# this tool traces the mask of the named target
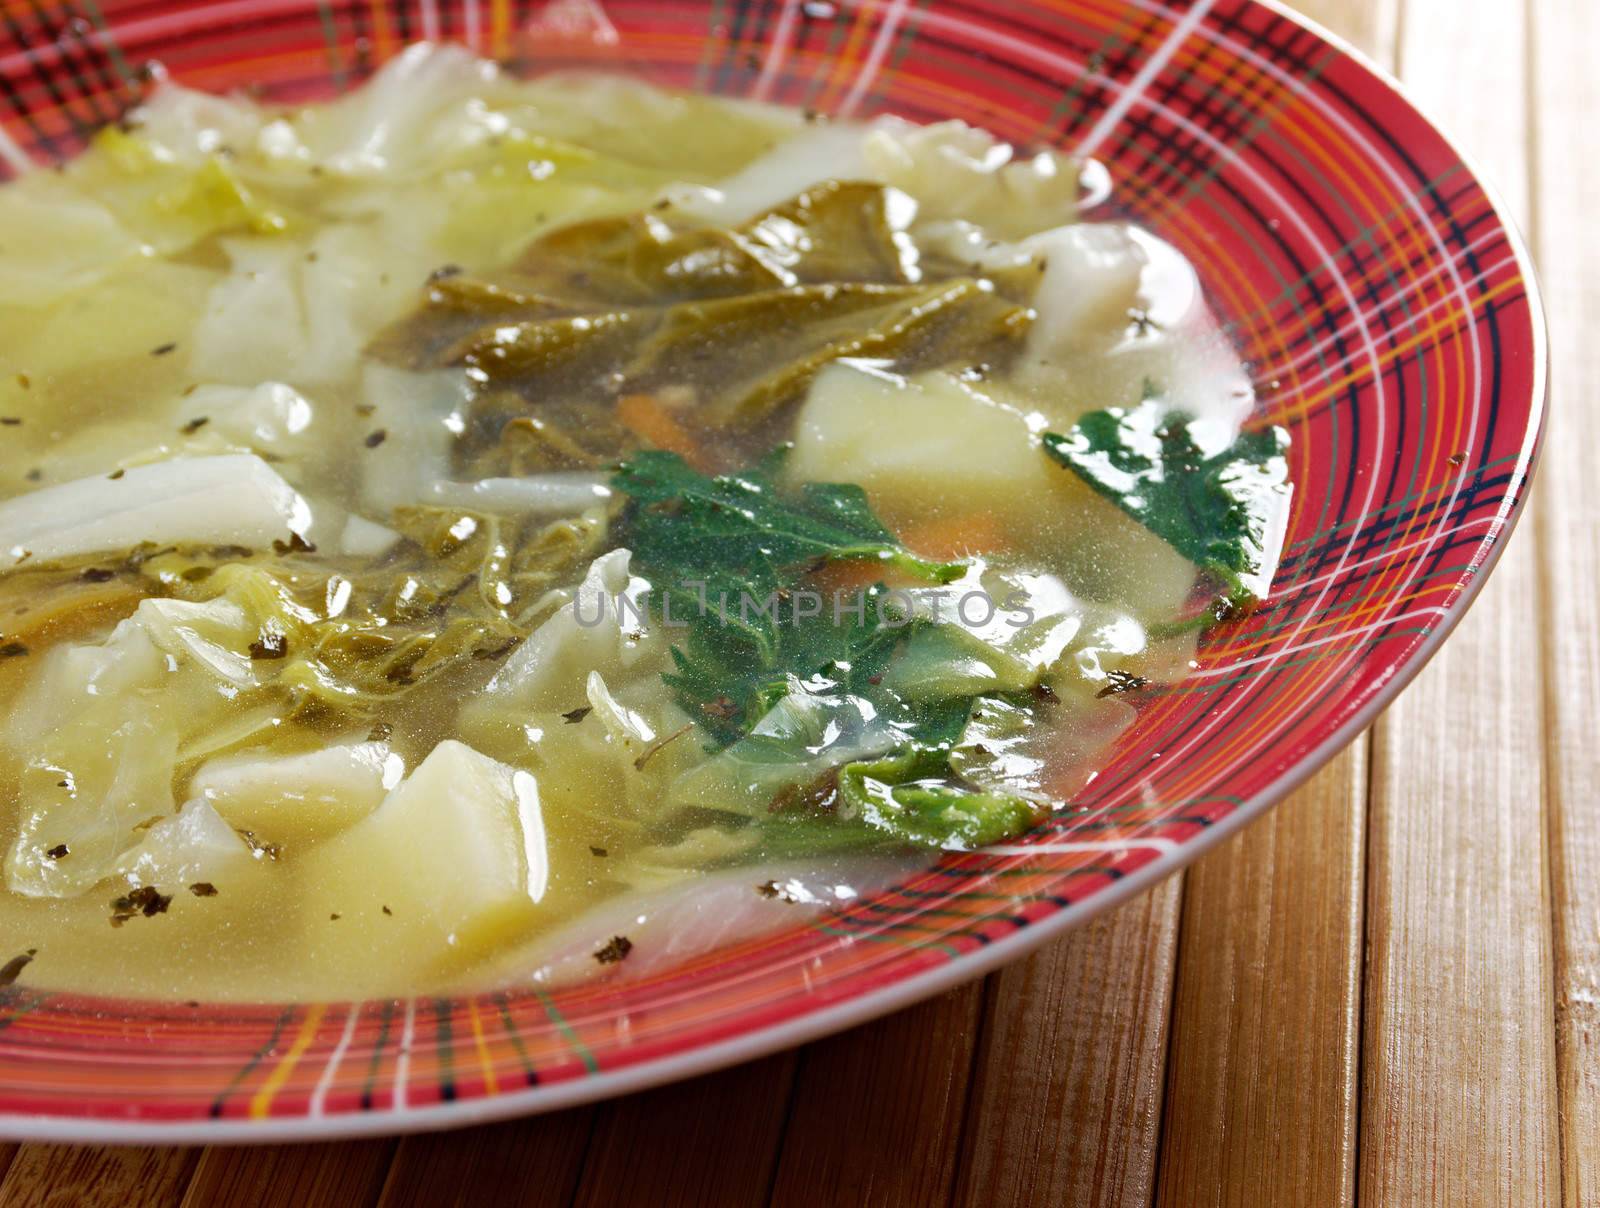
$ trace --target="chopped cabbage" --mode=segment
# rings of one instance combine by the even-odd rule
[[[137,133],[127,133],[110,126],[95,138],[100,155],[79,160],[69,170],[70,178],[88,194],[105,199],[123,224],[153,250],[163,253],[182,253],[213,234],[234,232],[268,236],[284,234],[291,226],[291,213],[286,206],[268,204],[253,193],[228,163],[214,154],[193,162],[180,162],[176,156]]]
[[[229,444],[245,451],[263,451],[281,455],[301,453],[312,444],[309,432],[315,413],[312,403],[301,393],[283,382],[266,381],[253,386],[209,384],[191,390],[179,401],[178,416],[186,418],[203,417],[208,421],[201,433],[221,436]]]
[[[671,803],[681,808],[701,808],[764,817],[781,791],[810,782],[830,770],[855,761],[885,754],[906,742],[905,735],[862,699],[855,696],[813,693],[791,676],[789,691],[754,725],[748,735],[688,770],[671,785]]]
[[[682,873],[673,884],[645,892],[628,894],[583,913],[572,922],[495,962],[483,980],[505,984],[531,983],[554,987],[594,980],[627,980],[657,973],[721,947],[820,916],[894,884],[915,866],[907,862],[860,856],[760,864],[704,874]],[[628,937],[631,947],[626,960],[602,963],[594,955],[618,934]]]
[[[325,226],[307,245],[280,239],[227,238],[221,241],[233,271],[214,286],[194,336],[191,371],[213,381],[247,386],[288,375],[297,383],[329,382],[354,373],[367,340],[406,309],[430,265],[414,246],[383,238],[381,234],[349,224]]]
[[[734,175],[718,182],[714,188],[698,191],[675,189],[670,195],[681,208],[709,222],[725,225],[740,224],[824,181],[869,179],[871,175],[863,151],[863,134],[858,127],[825,124],[808,127],[796,133]]]
[[[123,265],[145,254],[141,243],[119,223],[104,205],[58,184],[35,185],[30,180],[30,187],[0,189],[0,305],[39,308],[54,304],[68,294],[100,282]]]
[[[391,176],[436,165],[442,151],[459,146],[463,140],[484,141],[497,132],[491,122],[471,122],[472,103],[496,79],[496,68],[462,48],[416,44],[389,62],[364,88],[331,103],[297,113],[291,132],[276,123],[267,134],[267,147],[275,154],[315,163],[330,172],[352,177]]]
[[[1089,610],[1053,575],[986,570],[979,561],[966,575],[936,597],[914,591],[910,595],[928,597],[919,602],[919,611],[936,621],[913,632],[901,657],[883,674],[883,685],[910,699],[933,699],[1030,690],[1075,642]]]
[[[447,506],[516,513],[559,515],[577,513],[611,497],[608,476],[581,472],[555,472],[517,478],[489,478],[472,482],[436,481],[427,490],[426,501]]]
[[[866,133],[861,152],[874,178],[907,192],[920,203],[925,218],[971,220],[1002,239],[1017,239],[1075,221],[1080,187],[1078,165],[1070,158],[1047,150],[1025,159],[1016,159],[1014,149],[987,133],[956,120],[925,126],[881,121]]]
[[[193,165],[207,160],[227,147],[244,148],[252,146],[264,121],[259,107],[237,98],[203,92],[165,81],[138,107],[127,115],[127,122],[162,160]]]
[[[1029,354],[1042,362],[1093,339],[1105,344],[1120,338],[1140,300],[1142,275],[1149,258],[1145,249],[1122,225],[1085,223],[1066,227],[1037,242],[1047,265],[1034,300],[1038,317],[1029,335]]]
[[[69,897],[85,892],[113,871],[121,854],[135,841],[139,825],[171,814],[174,808],[171,784],[177,744],[171,729],[151,717],[134,717],[107,729],[91,729],[80,721],[49,737],[46,750],[29,752],[20,787],[19,832],[4,863],[7,889],[31,897]]]
[[[806,126],[710,189],[675,188],[666,195],[680,208],[713,223],[740,223],[804,190],[828,180],[867,180],[892,186],[914,199],[924,220],[967,220],[984,227],[990,241],[1019,239],[1075,221],[1080,186],[1078,166],[1070,158],[1050,151],[1017,160],[1012,148],[984,132],[956,120],[923,127],[894,118],[880,118],[866,125],[824,123]]]
[[[617,548],[594,561],[576,590],[551,593],[551,603],[557,605],[551,615],[522,643],[488,685],[484,693],[464,710],[463,720],[504,711],[509,706],[532,711],[560,711],[585,698],[591,674],[619,679],[643,667],[647,660],[658,657],[661,647],[644,598],[651,585],[629,572],[630,551]]]
[[[208,762],[196,772],[189,786],[190,794],[205,801],[232,826],[247,829],[273,842],[321,838],[344,829],[372,812],[405,775],[405,761],[383,741],[339,744],[290,756],[251,750]]]
[[[175,814],[154,823],[146,831],[143,839],[119,858],[116,869],[131,885],[177,890],[197,884],[209,885],[212,889],[228,888],[255,865],[256,858],[239,833],[204,800],[192,799]]]
[[[968,725],[950,755],[949,765],[962,779],[988,793],[1006,794],[1046,806],[1071,800],[1092,776],[1094,761],[1135,718],[1134,709],[1114,697],[1063,700],[1054,712],[1033,712],[999,699],[985,699],[969,720]]]
[[[30,560],[40,562],[83,554],[130,550],[145,542],[223,544],[260,548],[308,531],[312,514],[305,500],[260,458],[248,453],[215,457],[178,459],[131,468],[114,477],[100,476],[45,488],[0,503],[0,555],[11,565]]]
[[[416,374],[375,363],[365,366],[362,377],[362,391],[374,430],[381,429],[387,434],[383,443],[367,452],[363,465],[361,500],[384,517],[396,507],[426,500],[429,485],[447,478],[449,455],[454,436],[464,428],[463,411],[471,395],[471,383],[463,373],[452,369]]]

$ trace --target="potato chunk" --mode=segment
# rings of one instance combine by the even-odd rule
[[[908,380],[842,361],[819,372],[797,417],[794,449],[785,470],[795,482],[854,482],[862,485],[892,528],[913,527],[931,511],[957,516],[987,514],[1007,525],[1034,522],[1059,479],[1041,450],[1034,429],[1044,427],[1042,419],[983,393],[975,386],[944,373],[927,373]]]
[[[313,849],[299,862],[313,943],[336,931],[369,954],[370,943],[381,943],[385,962],[392,967],[405,963],[424,975],[446,963],[473,959],[535,922],[551,871],[536,778],[490,758],[455,740],[442,742],[369,816]],[[324,950],[337,953],[342,945],[330,943]]]

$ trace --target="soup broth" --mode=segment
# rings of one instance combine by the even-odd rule
[[[1250,426],[1252,388],[1181,254],[1144,230],[1080,210],[1080,163],[1050,151],[1029,155],[962,123],[847,122],[594,76],[516,80],[461,51],[415,47],[345,98],[292,111],[167,86],[70,164],[0,186],[0,957],[32,953],[20,976],[37,985],[146,997],[303,1000],[640,975],[723,942],[830,910],[950,851],[1013,840],[1073,805],[1142,700],[1188,674],[1199,635],[1267,594],[1289,494],[1282,431]]]

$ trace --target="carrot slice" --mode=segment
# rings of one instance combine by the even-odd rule
[[[652,447],[677,454],[696,468],[704,468],[704,452],[693,436],[681,423],[673,411],[654,395],[637,393],[622,396],[616,403],[617,420]]]
[[[911,551],[925,558],[952,560],[976,554],[1001,552],[1011,545],[1007,532],[993,513],[979,512],[963,515],[929,519],[902,531],[900,535],[901,542]]]
[[[876,559],[861,559],[844,561],[829,562],[813,571],[810,577],[812,587],[824,593],[836,592],[845,597],[865,591],[880,581],[892,580],[891,586],[915,585],[914,581],[902,575],[897,575],[881,561]]]

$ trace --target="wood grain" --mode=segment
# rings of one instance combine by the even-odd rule
[[[1329,1208],[1353,1203],[1357,1129],[1364,810],[1367,784],[1365,747],[1359,743],[1298,793],[1189,871],[1185,890],[1160,1177],[1160,1203],[1176,1207],[1308,1203]]]
[[[30,1144],[20,1146],[0,1183],[0,1205],[4,1208],[127,1208],[131,1205],[170,1205],[178,1203],[199,1157],[197,1150]]]
[[[444,1133],[403,1138],[398,1146],[379,1200],[380,1208],[445,1208],[501,1204],[509,1208],[554,1208],[571,1203],[590,1138],[595,1108],[583,1107],[548,1115]]]
[[[264,1147],[208,1147],[203,1153],[181,1202],[184,1208],[259,1208],[282,1205],[286,1208],[359,1208],[377,1201],[397,1145],[392,1138],[333,1144],[305,1144]]]
[[[1377,726],[1371,811],[1360,1195],[1370,1204],[1548,1204],[1559,1200],[1550,914],[1543,839],[1542,722],[1534,542],[1527,530],[1511,541],[1498,570],[1456,635]],[[1399,49],[1404,78],[1421,104],[1448,116],[1448,125],[1500,183],[1515,213],[1526,215],[1528,194],[1524,4],[1515,0],[1407,0]]]
[[[948,1202],[964,1113],[974,1047],[981,1024],[983,983],[973,983],[915,1007],[807,1047],[800,1056],[789,1125],[784,1134],[770,1203],[798,1208],[935,1204]]]
[[[575,1203],[584,1206],[638,1203],[667,1208],[672,1205],[753,1204],[765,1201],[777,1162],[798,1056],[790,1052],[677,1085],[618,1100],[600,1109]]]
[[[1376,739],[1370,829],[1360,1196],[1372,1205],[1549,1204],[1558,1198],[1550,922],[1544,875],[1539,757],[1537,640],[1528,611],[1532,543],[1514,544],[1459,636],[1381,722]]]
[[[1155,1180],[1164,1064],[1182,879],[1174,878],[990,978],[986,1026],[977,1059],[955,1201],[970,1206],[1051,1204],[1081,1208],[1132,1208],[1150,1203]]]
[[[1364,52],[1386,68],[1394,69],[1400,23],[1399,16],[1402,0],[1292,0],[1291,6],[1311,20],[1318,23]]]
[[[1595,731],[1600,712],[1600,503],[1594,488],[1594,457],[1600,445],[1600,349],[1593,334],[1600,328],[1600,246],[1594,221],[1600,202],[1600,163],[1596,163],[1593,119],[1600,106],[1594,54],[1600,45],[1600,13],[1592,0],[1537,0],[1533,10],[1532,90],[1535,161],[1541,174],[1530,223],[1551,323],[1553,353],[1552,410],[1536,491],[1541,578],[1548,826],[1553,901],[1556,1027],[1565,1200],[1572,1205],[1600,1203],[1600,826],[1595,807],[1600,764]]]

